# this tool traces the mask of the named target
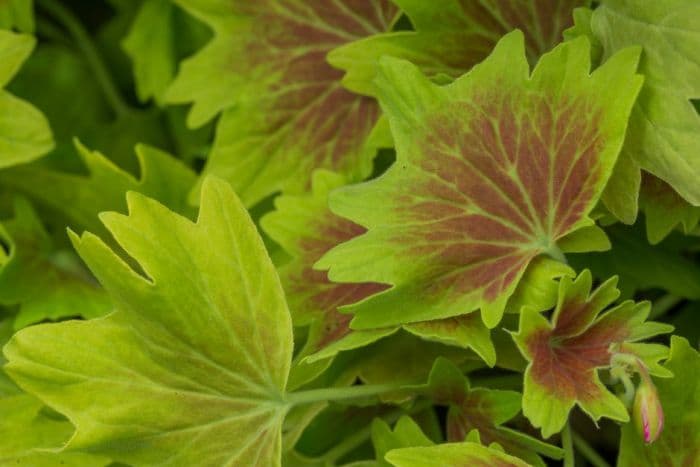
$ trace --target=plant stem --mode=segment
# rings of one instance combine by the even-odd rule
[[[562,250],[554,243],[549,246],[545,252],[548,255],[552,258],[564,264],[568,264],[566,257]]]
[[[83,26],[71,11],[56,0],[37,0],[38,4],[53,16],[56,20],[62,24],[75,42],[94,74],[95,78],[100,86],[107,101],[118,118],[123,116],[129,112],[129,107],[123,99],[112,79],[97,50],[91,38]]]
[[[601,457],[595,449],[582,437],[576,432],[572,432],[573,443],[577,451],[594,467],[610,467],[607,461]]]
[[[287,402],[292,406],[305,404],[309,404],[322,401],[335,401],[360,398],[375,396],[400,390],[405,386],[394,384],[384,384],[380,385],[359,385],[347,387],[335,387],[309,390],[290,393],[287,397]]]
[[[570,424],[568,420],[562,432],[562,447],[564,450],[564,467],[575,467],[574,454],[571,429]]]

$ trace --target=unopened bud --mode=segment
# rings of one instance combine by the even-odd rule
[[[639,434],[642,436],[645,443],[652,443],[659,437],[662,431],[664,422],[664,416],[662,406],[656,389],[648,374],[641,374],[641,380],[635,395],[633,410],[633,418]]]

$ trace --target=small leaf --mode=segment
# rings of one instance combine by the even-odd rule
[[[546,465],[533,449],[558,459],[564,455],[558,447],[549,445],[529,436],[504,427],[503,424],[513,419],[521,411],[521,394],[514,391],[499,390],[483,388],[471,388],[468,380],[455,365],[444,359],[438,359],[431,372],[428,386],[432,399],[436,404],[448,406],[446,434],[448,442],[460,442],[466,440],[476,432],[481,443],[485,445],[498,444],[507,453],[527,461],[531,464],[541,466]]]
[[[6,261],[0,261],[0,303],[7,305],[19,304],[20,308],[15,320],[15,329],[46,320],[56,320],[73,317],[93,318],[104,315],[112,309],[112,305],[107,295],[72,252],[56,249],[49,235],[29,203],[19,198],[15,203],[15,216],[11,220],[2,222],[0,226],[0,235],[10,248],[10,253]]]
[[[663,367],[675,374],[673,378],[656,380],[657,391],[665,414],[665,425],[660,437],[652,445],[646,445],[633,424],[623,425],[618,465],[620,467],[695,466],[700,458],[700,382],[697,376],[700,372],[700,355],[685,339],[672,336],[670,357]]]
[[[52,135],[48,122],[42,113],[29,103],[16,97],[2,89],[18,71],[23,62],[28,58],[34,48],[36,41],[32,36],[14,33],[0,29],[0,169],[32,161],[49,152],[54,146]]]
[[[392,450],[401,448],[410,447],[430,446],[434,444],[423,432],[419,426],[409,417],[403,416],[397,422],[393,430],[389,426],[384,420],[377,418],[372,423],[372,440],[378,462],[378,466],[385,467],[391,466],[384,460],[387,453]]]
[[[65,415],[76,425],[76,431],[66,448],[86,450],[134,465],[280,465],[282,420],[287,410],[284,393],[292,352],[292,330],[282,288],[257,231],[238,199],[224,181],[210,180],[204,185],[200,215],[196,224],[169,211],[157,202],[132,192],[128,197],[130,215],[104,214],[101,218],[122,248],[140,265],[147,278],[136,273],[95,235],[73,236],[76,248],[114,300],[117,311],[106,318],[29,327],[17,333],[3,350],[9,361],[5,369],[19,385]]]
[[[598,369],[609,367],[613,352],[610,346],[617,346],[619,351],[635,354],[647,364],[653,374],[658,361],[666,357],[666,350],[655,344],[633,344],[633,342],[671,331],[672,327],[661,323],[645,322],[650,310],[650,304],[627,301],[603,313],[604,309],[619,297],[615,278],[608,280],[591,294],[592,280],[590,271],[586,270],[574,280],[566,277],[561,280],[558,304],[550,321],[538,312],[525,309],[521,315],[519,330],[514,338],[524,356],[530,363],[525,372],[523,412],[535,427],[541,428],[545,439],[562,429],[573,406],[577,404],[595,421],[603,416],[625,422],[629,420],[628,412],[621,401],[604,387],[598,376]],[[659,352],[658,346],[665,351]]]
[[[189,214],[191,209],[186,200],[188,190],[195,182],[195,175],[190,169],[169,154],[148,146],[140,145],[135,148],[140,168],[141,178],[137,179],[129,173],[121,169],[99,152],[92,151],[76,141],[77,152],[88,171],[88,175],[59,171],[39,165],[30,164],[0,172],[0,181],[5,185],[25,193],[39,202],[68,217],[67,225],[75,229],[86,229],[102,234],[107,233],[96,217],[100,212],[116,210],[122,211],[126,208],[125,195],[126,191],[136,191],[158,200],[177,212]]]
[[[379,282],[393,285],[392,289],[347,308],[356,314],[350,327],[365,329],[459,316],[480,308],[487,327],[498,325],[510,297],[531,261],[546,253],[561,259],[558,241],[593,223],[589,216],[611,172],[623,140],[627,117],[642,79],[634,74],[639,51],[623,51],[589,76],[590,52],[585,38],[563,44],[544,56],[530,76],[522,33],[513,32],[501,40],[489,58],[449,86],[440,87],[430,82],[414,65],[394,59],[384,59],[378,81],[380,99],[390,121],[397,147],[397,162],[377,180],[336,190],[329,199],[332,211],[368,229],[367,233],[332,249],[316,266],[328,270],[330,279],[339,282]],[[598,250],[599,242],[588,246]]]
[[[385,458],[395,467],[433,467],[437,465],[445,467],[479,466],[500,467],[530,467],[527,463],[522,460],[504,453],[497,449],[470,442],[443,444],[436,446],[426,447],[404,448],[390,451]]]

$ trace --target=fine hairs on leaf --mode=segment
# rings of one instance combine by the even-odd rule
[[[700,13],[698,0],[94,0],[0,0],[0,467],[612,467],[700,467]]]

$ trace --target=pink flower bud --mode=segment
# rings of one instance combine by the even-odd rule
[[[660,435],[663,429],[664,417],[662,406],[655,387],[651,379],[648,375],[642,374],[641,381],[636,391],[633,409],[633,418],[638,431],[643,438],[645,443],[653,443]]]

